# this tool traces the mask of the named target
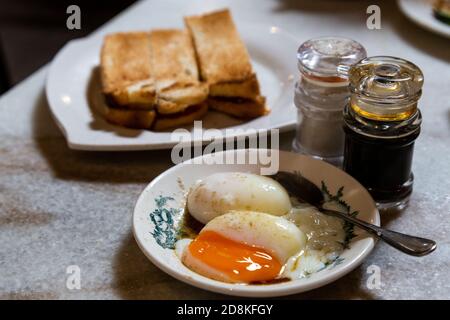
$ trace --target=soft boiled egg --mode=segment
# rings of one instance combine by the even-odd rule
[[[248,283],[269,281],[275,279],[281,274],[284,265],[290,257],[296,254],[304,248],[306,243],[306,236],[295,224],[281,217],[259,212],[249,211],[232,211],[215,218],[208,223],[193,241],[178,241],[176,250],[182,261],[188,268],[200,274],[215,280],[233,283]]]
[[[262,212],[278,216],[284,215],[290,212],[291,208],[291,204],[288,193],[278,182],[270,178],[249,173],[231,172],[225,172],[211,175],[202,180],[197,181],[191,189],[188,195],[187,202],[187,207],[191,215],[203,224],[207,223],[216,217],[221,215],[231,210],[245,210]]]

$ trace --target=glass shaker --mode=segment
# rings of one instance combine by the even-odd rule
[[[362,45],[353,40],[339,37],[320,37],[304,42],[297,51],[298,67],[300,74],[299,80],[296,84],[294,101],[298,111],[298,123],[295,138],[293,142],[293,150],[300,153],[310,155],[338,166],[342,164],[344,144],[343,119],[342,113],[349,97],[348,80],[347,75],[339,72],[340,68],[347,67],[366,57],[366,52]]]
[[[411,171],[414,143],[420,132],[421,114],[417,106],[423,83],[423,74],[417,66],[403,59],[385,56],[377,56],[364,59],[350,68],[348,72],[350,83],[351,97],[344,111],[345,150],[344,155],[344,170],[355,178],[366,187],[381,209],[396,207],[400,209],[406,205],[412,191],[413,181],[413,175]]]

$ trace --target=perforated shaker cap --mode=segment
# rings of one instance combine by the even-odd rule
[[[297,52],[298,68],[303,75],[316,80],[328,82],[345,82],[349,79],[346,74],[339,71],[342,66],[350,66],[363,59],[367,56],[365,48],[359,42],[346,38],[332,36],[334,37],[320,37],[309,40],[300,45]]]

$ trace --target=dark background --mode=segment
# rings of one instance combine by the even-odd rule
[[[43,65],[51,60],[55,53],[69,40],[85,36],[93,31],[136,1],[134,0],[89,0],[74,1],[58,0],[0,0],[0,94],[19,82]],[[65,11],[70,4],[77,4],[81,10],[81,30],[67,30],[66,21],[69,15]]]

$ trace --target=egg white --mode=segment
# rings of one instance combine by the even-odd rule
[[[345,240],[345,233],[342,220],[320,213],[314,206],[298,204],[292,209],[291,213],[283,217],[294,223],[298,228],[304,232],[308,239],[306,243],[305,249],[290,257],[284,268],[283,276],[292,279],[298,279],[323,269],[328,264],[335,260],[343,250],[343,244]]]
[[[284,264],[290,257],[304,248],[307,240],[306,235],[293,223],[284,218],[271,215],[265,213],[249,211],[231,211],[212,220],[202,229],[202,232],[207,231],[213,231],[227,238],[237,242],[252,245],[266,249],[274,255],[280,263]]]
[[[294,279],[299,279],[322,269],[337,258],[344,249],[345,233],[342,220],[322,214],[313,206],[297,203],[292,199],[293,206],[285,189],[275,181],[269,178],[243,173],[216,173],[198,182],[192,187],[188,197],[188,211],[198,220],[206,224],[201,232],[208,230],[216,232],[231,240],[242,243],[261,247],[272,253],[284,266],[279,277]],[[200,261],[195,261],[189,254],[187,248],[192,239],[181,239],[176,244],[175,252],[180,259],[194,271],[204,274],[209,274],[211,278],[227,282],[226,276],[217,272]]]
[[[232,211],[211,220],[199,233],[210,231],[217,233],[230,240],[240,243],[265,249],[268,252],[283,266],[289,258],[304,248],[306,243],[306,237],[304,233],[291,222],[286,219],[264,213],[247,211]],[[238,282],[225,273],[213,268],[200,259],[190,253],[189,246],[192,240],[186,239],[176,242],[175,253],[188,268],[211,279],[227,282]]]
[[[287,192],[279,183],[272,179],[266,177],[248,173],[234,172],[225,172],[211,175],[202,180],[197,181],[191,189],[188,195],[187,202],[187,207],[191,215],[196,219],[204,224],[207,223],[216,217],[232,210],[244,210],[262,212],[278,216],[284,215],[290,212],[291,208],[291,203]]]

